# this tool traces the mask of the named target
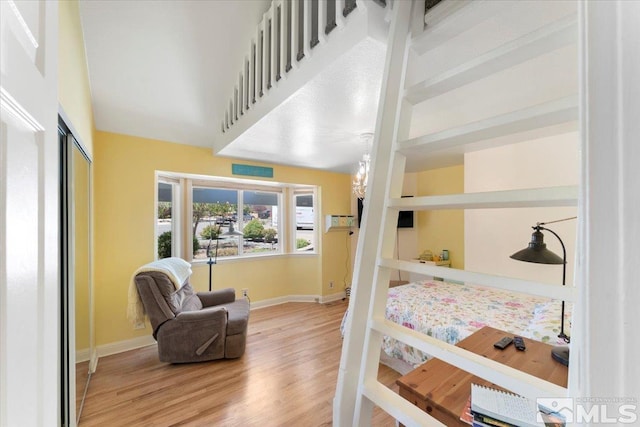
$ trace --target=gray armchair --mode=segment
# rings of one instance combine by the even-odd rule
[[[161,272],[152,271],[138,273],[135,277],[135,283],[141,300],[152,325],[154,337],[158,343],[159,359],[164,362],[175,363],[197,362],[225,358],[237,358],[244,355],[249,314],[249,302],[245,298],[236,300],[234,289],[228,288],[211,292],[194,292],[188,280],[177,290],[167,275]]]

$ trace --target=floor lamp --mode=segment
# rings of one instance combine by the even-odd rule
[[[218,232],[215,238],[216,239],[215,256],[216,257],[212,258],[210,250],[211,246],[211,241],[213,237],[214,232],[210,221],[210,236],[209,243],[207,247],[207,254],[209,258],[207,262],[209,266],[209,291],[212,291],[212,266],[217,263],[218,250],[220,237],[223,236],[227,237],[230,236],[243,236],[243,233],[239,232],[234,229],[233,222],[230,221],[229,230],[226,232],[220,234],[220,227],[218,227]]]
[[[543,264],[562,264],[563,268],[562,285],[566,286],[566,249],[562,240],[558,234],[552,230],[543,226],[545,225],[574,219],[577,217],[572,217],[543,223],[538,223],[532,227],[535,231],[533,233],[528,247],[517,252],[509,257],[520,261]],[[562,257],[547,249],[542,231],[547,231],[554,235],[559,241],[561,245],[563,253]],[[569,362],[569,346],[555,346],[552,351],[552,358],[567,366]],[[571,339],[564,333],[564,325],[565,303],[563,299],[561,307],[561,317],[560,321],[561,329],[558,337],[569,343]]]

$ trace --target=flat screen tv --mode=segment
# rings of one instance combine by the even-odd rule
[[[413,228],[414,224],[414,211],[400,211],[398,217],[398,221],[397,228]],[[363,210],[363,199],[358,199],[358,227],[360,227],[362,218]],[[412,196],[401,196],[404,197],[414,197]]]

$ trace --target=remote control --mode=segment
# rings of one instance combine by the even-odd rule
[[[514,339],[514,344],[517,350],[522,351],[524,351],[526,348],[523,338],[518,336],[515,336]]]
[[[501,349],[505,349],[508,346],[513,342],[513,339],[511,337],[505,336],[499,341],[495,343],[494,342],[494,347],[503,350]]]

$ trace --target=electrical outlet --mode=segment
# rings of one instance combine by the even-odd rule
[[[244,297],[248,297],[248,289],[242,289],[242,296]]]
[[[329,288],[333,289],[334,287],[334,283],[335,282],[331,281],[329,283]]]
[[[143,321],[141,322],[136,322],[134,326],[134,329],[138,330],[139,329],[145,329],[145,322]]]

